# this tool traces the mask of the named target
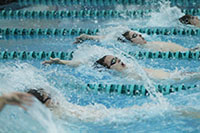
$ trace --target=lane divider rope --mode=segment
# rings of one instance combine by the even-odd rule
[[[53,19],[72,18],[116,18],[131,17],[129,18],[136,17],[141,17],[145,16],[151,12],[153,11],[151,10],[145,10],[127,11],[107,10],[100,10],[102,11],[96,10],[82,10],[78,11],[74,10],[64,11],[32,11],[14,10],[4,10],[0,11],[0,19]],[[182,12],[186,14],[195,15],[200,15],[200,9],[183,9]]]
[[[173,52],[159,52],[161,51],[153,52],[148,52],[150,51],[144,52],[139,51],[137,52],[129,52],[129,56],[130,55],[138,59],[145,59],[143,58],[152,59],[159,59],[157,58],[164,59],[193,59],[198,60],[200,57],[200,51],[190,52],[192,51],[180,52],[181,51]]]
[[[24,51],[18,52],[14,51],[10,52],[4,51],[0,51],[0,59],[17,59],[26,60],[38,59],[40,60],[45,59],[49,59],[50,57],[54,58],[58,58],[66,60],[71,60],[73,57],[73,53],[75,52],[52,52],[54,51],[46,52],[43,51],[39,52],[32,51],[28,52]],[[148,52],[150,51],[144,52],[139,51],[137,52],[129,52],[128,54],[138,59],[175,59],[190,59],[199,60],[200,58],[200,51],[193,52],[189,51],[185,52],[158,52],[160,51],[154,52]],[[126,56],[128,55],[123,55]]]
[[[0,59],[13,59],[28,60],[38,59],[39,60],[49,59],[50,57],[55,58],[59,58],[65,60],[71,60],[73,57],[73,52],[65,53],[67,52],[52,52],[54,51],[46,52],[43,51],[39,52],[32,51],[28,52],[24,51],[18,52],[14,51],[10,52],[5,51],[1,51],[0,54]]]
[[[132,17],[136,16],[141,17],[150,12],[152,11],[150,10],[145,10],[129,11],[125,11],[107,10],[100,10],[102,11],[96,10],[82,10],[78,11],[74,10],[64,11],[30,11],[12,10],[3,10],[1,11],[0,12],[0,19],[4,18],[15,19],[19,18],[20,19],[24,18],[29,19],[53,19],[72,18],[104,18],[122,18],[122,15],[129,16],[127,17]]]
[[[97,29],[80,29],[82,28],[76,29],[58,29],[54,28],[40,29],[41,28],[35,29],[25,29],[11,28],[8,28],[4,29],[0,29],[0,35],[2,36],[1,39],[10,39],[5,37],[8,36],[15,36],[13,37],[22,36],[27,36],[31,38],[32,37],[43,36],[41,37],[48,36],[70,36],[84,34],[95,35],[101,30]],[[132,28],[132,30],[138,31],[138,32],[150,35],[184,35],[195,36],[199,36],[200,34],[200,29],[188,29],[182,28],[184,29],[172,28]]]
[[[130,85],[120,84],[88,84],[84,86],[83,85],[82,89],[87,90],[91,90],[97,92],[115,93],[128,95],[131,96],[149,96],[149,92],[148,91],[144,86],[145,85],[128,84]],[[159,92],[165,95],[176,92],[183,90],[186,90],[197,87],[197,85],[155,85],[155,88],[156,92]]]
[[[76,5],[93,6],[108,6],[120,4],[121,5],[151,5],[151,4],[159,2],[159,0],[150,1],[146,0],[18,0],[18,2],[21,6],[32,5]],[[171,6],[176,6],[174,5],[183,6],[191,6],[196,4],[197,6],[199,3],[199,1],[197,0],[170,0],[171,4]]]

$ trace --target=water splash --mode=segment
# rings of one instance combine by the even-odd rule
[[[31,108],[30,107],[28,111],[29,115],[33,118],[32,119],[37,121],[46,131],[46,132],[51,133],[55,133],[64,132],[63,128],[61,126],[57,125],[55,120],[53,118],[52,114],[49,109],[45,108],[42,104],[38,102],[40,101],[35,100],[34,102],[35,102],[33,106]]]
[[[0,66],[0,73],[1,77],[0,84],[0,88],[4,88],[4,91],[7,92],[10,90],[13,90],[13,88],[17,88],[17,90],[23,91],[27,86],[31,88],[36,88],[39,86],[41,87],[48,88],[48,86],[50,86],[46,79],[42,76],[42,71],[41,71],[29,64],[25,63],[18,63],[8,62],[6,63],[1,63]],[[42,83],[42,86],[41,85]]]
[[[42,71],[31,65],[26,63],[18,63],[8,62],[6,63],[1,63],[0,66],[0,73],[1,77],[0,84],[0,93],[6,93],[16,91],[26,91],[26,89],[31,88],[36,88],[40,87],[45,88],[46,91],[49,92],[48,88],[53,88],[42,73]],[[4,130],[9,130],[7,129],[13,130],[22,126],[23,124],[21,123],[27,122],[25,123],[29,125],[26,127],[21,128],[21,132],[23,130],[29,130],[28,127],[32,130],[40,130],[40,126],[42,131],[43,130],[47,130],[47,132],[51,133],[62,131],[62,127],[56,126],[56,124],[53,120],[52,115],[49,111],[48,109],[47,109],[37,101],[34,101],[34,106],[30,107],[28,107],[28,111],[29,115],[25,114],[28,112],[23,112],[22,110],[17,107],[12,107],[12,109],[8,111],[8,110],[4,112],[4,117],[9,117],[12,112],[11,110],[16,110],[17,108],[16,114],[13,114],[14,118],[9,120],[5,126],[9,123],[17,123],[12,126]],[[17,119],[16,116],[20,116]],[[26,118],[26,121],[22,120]],[[35,126],[37,127],[39,128],[35,128]],[[5,121],[6,118],[3,120]],[[34,122],[37,121],[36,123]]]
[[[179,18],[184,15],[178,7],[170,7],[170,3],[166,1],[164,2],[159,2],[160,8],[159,7],[158,11],[153,12],[149,15],[151,16],[149,20],[146,25],[148,27],[169,27],[180,26],[180,23],[178,23],[178,18]]]

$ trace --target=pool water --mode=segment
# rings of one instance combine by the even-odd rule
[[[87,28],[92,29],[96,28],[100,29],[99,35],[108,35],[105,39],[99,42],[89,40],[81,44],[72,44],[77,36],[51,37],[17,38],[0,38],[0,51],[5,51],[9,52],[14,51],[33,51],[38,52],[43,51],[47,52],[51,51],[60,52],[58,51],[69,52],[74,51],[73,56],[73,60],[80,60],[86,64],[76,68],[60,65],[42,66],[42,60],[37,59],[29,60],[10,59],[6,60],[0,60],[0,94],[15,91],[25,91],[30,88],[43,88],[52,95],[53,100],[58,101],[63,109],[62,115],[58,117],[49,109],[45,107],[36,100],[33,105],[26,112],[17,107],[7,106],[0,114],[0,133],[8,132],[17,133],[32,133],[37,132],[41,133],[72,132],[182,132],[200,132],[200,107],[199,78],[195,79],[187,79],[179,81],[168,80],[162,81],[152,80],[144,74],[142,67],[156,68],[168,71],[177,71],[177,77],[179,72],[200,72],[200,66],[199,60],[173,59],[144,59],[138,60],[133,57],[123,55],[129,52],[144,51],[149,51],[138,47],[116,41],[116,36],[118,36],[124,31],[130,28],[153,28],[157,27],[168,28],[186,28],[190,29],[196,27],[182,25],[178,22],[178,18],[183,15],[179,7],[171,6],[167,3],[162,3],[161,1],[151,6],[161,10],[150,13],[147,17],[139,18],[93,18],[78,18],[56,19],[49,20],[43,19],[22,19],[18,20],[10,19],[4,19],[0,20],[1,28],[64,28]],[[143,80],[139,81],[119,74],[110,70],[102,72],[95,70],[92,66],[95,61],[102,56],[112,54],[123,60],[127,64],[136,66],[134,71],[143,75]],[[122,95],[115,93],[110,94],[105,92],[87,91],[81,88],[88,83],[95,84],[145,84],[153,94],[149,96],[132,96]],[[200,41],[199,36],[185,35],[151,35],[143,34],[146,40],[151,41],[162,41],[173,42],[189,48],[195,47]],[[186,91],[181,91],[167,95],[163,95],[152,90],[156,84],[173,85],[198,85]],[[119,6],[114,6],[98,8],[99,10],[106,9],[121,10],[128,9],[132,10],[137,9],[143,9],[143,7],[137,6]],[[63,7],[54,7],[40,5],[27,8],[21,10],[63,10]],[[77,118],[68,110],[76,112],[80,112],[81,115]],[[71,6],[70,9],[75,10],[78,6]],[[88,9],[93,9],[96,7],[88,7]]]

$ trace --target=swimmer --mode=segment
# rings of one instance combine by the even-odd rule
[[[105,119],[110,117],[110,115],[113,115],[121,113],[130,113],[130,110],[137,110],[139,111],[144,109],[145,108],[149,108],[149,104],[144,104],[141,106],[135,105],[128,107],[122,108],[116,109],[118,108],[107,108],[103,107],[104,109],[103,111],[100,109],[92,105],[81,106],[79,105],[73,104],[69,102],[61,95],[59,95],[59,101],[55,101],[51,95],[47,93],[44,89],[40,88],[41,89],[30,89],[25,93],[17,92],[9,94],[4,96],[5,99],[10,99],[9,102],[13,101],[14,96],[14,100],[19,94],[22,95],[16,99],[20,99],[20,103],[28,103],[28,105],[32,104],[33,100],[31,99],[34,97],[38,100],[44,105],[52,111],[52,112],[56,117],[68,120],[71,122],[72,118],[74,121],[75,119],[86,122],[95,122],[105,120]],[[200,114],[198,110],[193,112],[194,108],[182,107],[175,107],[174,111],[172,111],[172,113],[179,113],[176,115],[198,119],[200,118]],[[18,102],[13,102],[11,103],[17,103],[12,105],[17,105]],[[138,119],[140,119],[139,116],[134,116]],[[126,115],[129,116],[131,115]]]
[[[10,9],[15,10],[22,9],[26,7],[28,7],[28,5],[24,6],[20,5],[18,0],[1,0],[0,3],[0,11],[3,10],[12,10]]]
[[[13,3],[17,3],[19,1],[15,0],[3,0],[5,1],[0,1],[0,6],[5,5],[7,5]]]
[[[45,91],[45,90],[41,88],[39,89],[30,89],[26,92],[14,92],[0,96],[0,112],[5,106],[6,105],[14,105],[18,106],[22,108],[26,111],[27,110],[26,105],[27,107],[32,105],[34,101],[33,98],[34,97],[38,100],[44,105],[52,111],[56,116],[68,119],[72,117],[77,119],[82,120],[86,122],[91,122],[96,121],[103,117],[103,115],[106,116],[106,113],[102,114],[102,112],[95,108],[90,107],[89,105],[87,106],[81,106],[70,103],[66,101],[64,97],[58,97],[61,99],[66,102],[62,102],[62,105],[65,104],[65,107],[59,105],[61,104],[56,101],[55,103],[55,100],[52,100],[51,95],[46,92]],[[92,113],[85,116],[85,115],[89,110]]]
[[[52,111],[55,116],[63,119],[70,120],[70,121],[75,119],[80,120],[86,122],[94,122],[103,120],[107,117],[109,117],[109,116],[108,112],[117,111],[118,109],[106,109],[106,112],[98,109],[94,106],[90,105],[82,106],[70,103],[61,95],[59,97],[59,101],[57,101],[51,97],[51,95],[44,91],[46,90],[43,89],[29,89],[27,93],[32,95],[37,98],[40,102]],[[120,112],[122,110],[127,110],[126,108],[124,109],[119,109]],[[63,103],[60,103],[61,102]],[[137,109],[137,106],[136,107]],[[70,119],[71,118],[73,119]]]
[[[14,93],[5,94],[1,96],[0,97],[0,112],[5,106],[6,105],[15,105],[20,107],[24,109],[24,110],[28,110],[27,109],[24,105],[30,106],[31,105],[33,101],[32,99],[32,95],[26,93],[18,92],[12,92]]]
[[[197,16],[187,15],[185,15],[180,18],[179,19],[179,20],[182,24],[191,25],[195,26],[200,28],[200,21]]]
[[[97,68],[102,68],[111,69],[122,73],[122,75],[124,75],[128,77],[133,78],[136,80],[142,80],[142,75],[137,72],[135,67],[135,69],[134,70],[134,66],[130,67],[128,66],[123,62],[119,58],[112,55],[105,55],[105,56],[101,58],[94,63],[93,67],[99,69]],[[184,72],[179,74],[181,75],[174,74],[174,72],[168,72],[161,69],[157,69],[145,68],[143,67],[144,72],[146,72],[147,76],[148,76],[153,79],[162,80],[172,79],[173,80],[181,80],[182,77],[186,78],[191,77],[189,78],[199,79],[200,77],[200,73],[198,72]],[[78,61],[68,60],[62,60],[58,58],[50,58],[50,60],[47,60],[42,63],[43,64],[59,64],[71,66],[76,67],[82,64],[82,63]],[[129,71],[130,70],[132,71]]]
[[[117,40],[125,43],[128,42],[133,45],[139,46],[139,47],[147,49],[154,51],[168,52],[169,51],[173,52],[180,51],[192,51],[199,50],[200,48],[198,46],[193,48],[186,48],[182,46],[172,42],[165,42],[157,41],[147,42],[142,35],[135,32],[131,30],[127,31],[122,34],[122,37],[118,37]],[[75,42],[74,43],[74,44],[81,43],[86,40],[94,40],[98,41],[104,39],[102,38],[106,38],[104,36],[90,35],[83,34],[78,37],[77,37]]]

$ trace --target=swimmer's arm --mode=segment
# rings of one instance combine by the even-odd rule
[[[77,67],[82,63],[78,61],[64,60],[60,60],[59,64],[68,65],[73,67]]]
[[[161,69],[154,69],[144,68],[144,70],[147,74],[149,76],[152,78],[162,80],[171,78],[170,77],[171,73],[165,71]]]
[[[176,113],[179,113],[177,115],[185,117],[189,117],[195,119],[200,119],[200,110],[195,108],[191,106],[177,106],[175,109]]]
[[[182,72],[181,74],[180,72],[180,77],[185,78],[188,80],[200,79],[200,72]]]
[[[78,61],[66,60],[62,60],[58,58],[51,58],[50,56],[50,60],[47,60],[42,63],[43,65],[48,64],[55,64],[68,65],[73,67],[77,67],[82,63]]]
[[[179,111],[180,115],[185,117],[189,117],[195,119],[200,119],[200,112],[191,111],[187,111],[181,110],[183,111]]]
[[[158,41],[154,41],[152,42],[148,42],[148,44],[151,44],[155,46],[153,47],[157,47],[156,49],[157,51],[158,47],[160,47],[162,48],[158,51],[168,52],[167,51],[175,52],[180,51],[188,51],[191,49],[187,48],[186,48],[178,44],[171,42],[164,42]]]
[[[102,112],[104,111],[99,110],[94,107],[93,106],[93,105],[82,106],[74,104],[68,102],[64,102],[64,103],[61,104],[63,105],[58,105],[54,107],[52,111],[53,111],[53,113],[57,116],[65,119],[69,119],[71,118],[86,122],[94,122],[98,120],[101,120],[106,117],[104,116],[107,115]]]
[[[98,41],[104,38],[104,36],[91,35],[83,34],[82,34],[78,37],[77,37],[75,42],[73,43],[75,44],[84,42],[86,40],[94,40]]]
[[[88,39],[91,40],[97,40],[98,41],[104,38],[104,36],[91,35],[88,35]]]
[[[198,27],[200,28],[200,22],[195,26]]]
[[[5,105],[9,104],[10,105],[15,105],[20,107],[24,109],[24,110],[28,110],[27,109],[24,105],[30,106],[32,103],[33,102],[32,97],[31,95],[27,93],[18,92],[14,92],[12,93],[6,94],[2,96],[0,96],[0,112],[5,106]]]
[[[147,72],[148,76],[150,76],[152,78],[162,80],[170,79],[175,80],[181,80],[186,78],[188,80],[196,79],[200,79],[200,72],[182,72],[178,74],[179,73],[175,74],[172,74],[177,72],[167,72],[161,69],[154,69],[144,68],[145,72]]]
[[[3,109],[6,104],[6,101],[4,97],[2,96],[0,96],[0,111]]]
[[[154,44],[166,44],[167,45],[168,44],[174,46],[174,45],[178,45],[179,46],[178,44],[172,42],[168,42],[158,41],[151,41],[153,42],[149,42],[147,43]]]
[[[147,76],[148,76],[153,79],[162,80],[168,79],[170,76],[172,74],[161,69],[156,69],[144,68],[142,69],[146,72]],[[142,80],[143,78],[142,79],[143,76],[139,74],[131,73],[130,73],[126,76],[133,78],[137,80]]]

